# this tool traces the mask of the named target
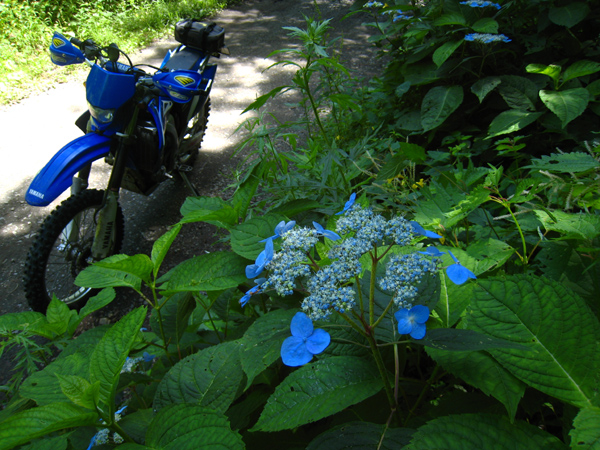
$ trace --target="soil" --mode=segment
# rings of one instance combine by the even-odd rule
[[[303,15],[331,20],[330,37],[343,36],[342,56],[346,66],[355,75],[367,79],[377,73],[380,62],[375,56],[375,50],[367,41],[372,30],[361,24],[369,18],[359,13],[343,20],[353,2],[348,0],[248,0],[223,11],[212,19],[226,29],[226,44],[232,54],[216,60],[218,68],[211,96],[212,105],[207,133],[190,179],[201,195],[226,197],[245,156],[234,151],[246,133],[235,131],[250,114],[240,114],[255,98],[280,85],[289,84],[294,71],[292,66],[278,66],[265,72],[281,56],[267,57],[272,51],[299,45],[297,41],[289,38],[284,26],[305,27]],[[81,78],[74,76],[74,80],[0,111],[3,138],[0,142],[0,150],[4,162],[0,167],[0,305],[0,314],[29,310],[22,288],[23,263],[38,226],[60,200],[45,208],[34,208],[25,203],[24,194],[33,177],[60,147],[81,134],[73,122],[86,110],[85,93]],[[181,217],[179,209],[190,192],[183,184],[167,180],[148,198],[124,190],[120,195],[126,223],[125,239],[122,252],[127,254],[150,253],[153,242]],[[168,270],[188,258],[220,248],[218,230],[211,225],[198,223],[186,225],[176,240],[163,264],[163,269]],[[102,323],[112,323],[143,302],[139,297],[127,291],[120,291],[112,304],[87,318],[82,327],[88,328]],[[178,45],[174,39],[163,39],[135,55],[131,55],[133,62],[159,65],[167,50]],[[299,113],[286,104],[291,99],[285,95],[267,104],[268,110],[284,120],[295,119]],[[90,187],[103,189],[109,173],[109,167],[100,161],[94,166]],[[0,386],[10,378],[11,352],[0,358]],[[320,13],[315,14],[315,3]]]

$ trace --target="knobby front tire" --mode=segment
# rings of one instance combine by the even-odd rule
[[[80,288],[74,284],[75,277],[88,265],[97,222],[97,213],[102,204],[104,192],[97,190],[86,190],[65,200],[45,219],[38,232],[30,249],[25,263],[24,284],[27,301],[33,310],[45,313],[53,295],[73,309],[80,309],[94,292],[91,288]],[[120,206],[118,206],[115,228],[113,232],[114,244],[110,251],[110,256],[119,252],[123,238],[124,222],[123,214]],[[79,220],[79,231],[76,235],[70,231],[74,221]]]

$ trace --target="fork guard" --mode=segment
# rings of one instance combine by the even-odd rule
[[[111,139],[95,133],[90,133],[72,141],[57,152],[35,177],[28,189],[25,198],[28,204],[35,206],[47,206],[72,185],[73,176],[86,166],[108,154],[110,150]]]

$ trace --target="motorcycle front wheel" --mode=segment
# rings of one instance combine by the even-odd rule
[[[30,249],[25,263],[24,284],[27,301],[33,310],[45,313],[53,295],[73,309],[80,309],[94,293],[93,289],[76,286],[73,281],[81,271],[90,264],[91,250],[98,218],[98,212],[102,205],[104,192],[97,190],[86,190],[65,200],[45,219]],[[119,252],[123,238],[124,220],[120,205],[117,211],[115,227],[113,231],[113,245],[110,251],[111,256]]]

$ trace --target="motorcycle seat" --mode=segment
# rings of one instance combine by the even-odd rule
[[[172,70],[197,70],[205,57],[205,55],[199,51],[188,47],[183,47],[170,57],[168,61],[164,64],[163,69]]]

